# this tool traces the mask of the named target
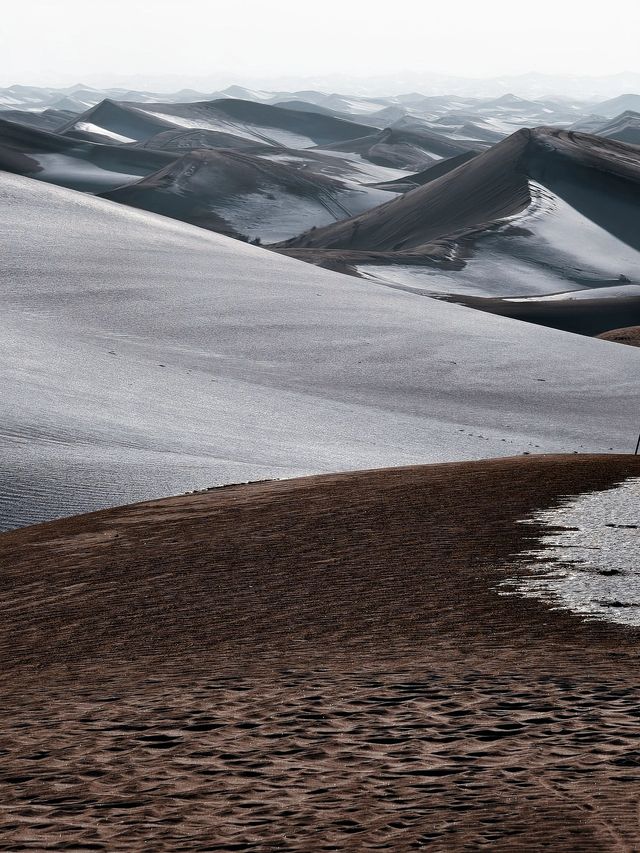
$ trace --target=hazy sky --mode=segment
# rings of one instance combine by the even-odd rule
[[[175,0],[21,0],[3,3],[0,37],[0,86],[18,82],[59,86],[86,80],[95,85],[122,84],[139,85],[144,81],[181,79],[193,86],[199,78],[220,81],[340,74],[355,76],[432,72],[478,77],[539,71],[561,74],[598,75],[640,70],[640,53],[637,40],[640,29],[640,3],[635,0],[610,0],[600,3],[578,0],[536,0],[529,4],[512,0],[419,0],[415,2],[363,0]]]

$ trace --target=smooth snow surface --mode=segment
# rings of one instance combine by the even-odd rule
[[[6,528],[72,513],[226,483],[342,470],[548,451],[628,451],[639,406],[638,383],[640,351],[497,317],[331,272],[168,219],[25,178],[0,173],[1,250],[5,261],[0,277],[0,525]]]
[[[527,556],[536,558],[540,567],[533,577],[506,582],[506,589],[512,593],[541,599],[559,608],[568,609],[591,618],[597,618],[628,625],[640,626],[640,478],[634,478],[611,490],[587,494],[568,501],[560,508],[536,514],[527,523],[543,524],[553,530],[541,540],[542,548],[527,552]]]

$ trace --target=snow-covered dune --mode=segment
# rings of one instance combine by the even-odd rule
[[[362,276],[428,295],[454,296],[465,304],[514,316],[514,308],[500,303],[506,297],[540,296],[622,285],[639,285],[640,257],[640,148],[596,136],[547,128],[520,131],[451,170],[445,162],[436,178],[430,181],[430,170],[416,177],[422,184],[395,199],[353,218],[304,233],[277,245],[282,251],[317,263],[338,253],[340,264],[356,266]],[[524,305],[519,318],[593,335],[624,322],[624,312],[630,310],[628,325],[640,321],[640,301],[635,290],[612,289],[598,295],[598,306],[567,306],[561,296],[541,311]],[[408,179],[383,186],[406,186]]]
[[[124,145],[99,144],[67,138],[50,132],[0,118],[0,168],[12,172],[74,189],[91,192],[106,191],[133,182],[156,171],[174,160],[175,156],[165,152],[139,149]]]
[[[85,130],[84,125],[91,124],[93,133],[116,134],[139,142],[144,141],[161,132],[178,128],[196,130],[206,130],[230,135],[257,143],[272,145],[283,145],[294,148],[304,148],[356,138],[371,132],[373,128],[326,114],[302,112],[265,104],[229,98],[191,103],[122,103],[107,99],[71,121],[61,130],[67,134]]]
[[[0,177],[3,257],[0,380],[0,519],[4,528],[80,511],[225,483],[306,473],[555,450],[632,450],[638,410],[637,350],[539,328],[329,272],[157,216],[11,174]]]

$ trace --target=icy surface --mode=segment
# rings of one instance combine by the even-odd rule
[[[640,351],[497,317],[331,272],[168,219],[25,178],[0,173],[1,255],[0,285],[0,528],[223,483],[342,470],[548,451],[628,451],[635,442],[631,425],[637,420]]]
[[[504,588],[511,593],[542,599],[555,607],[567,609],[586,616],[634,626],[640,625],[640,478],[634,478],[611,490],[587,494],[568,501],[560,508],[536,514],[527,522],[548,526],[552,531],[541,540],[541,548],[528,552],[526,556],[534,557],[540,566],[533,577],[509,581]]]

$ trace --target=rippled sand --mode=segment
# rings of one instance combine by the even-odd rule
[[[532,599],[499,594],[516,555],[533,547],[545,528],[517,522],[583,492],[603,490],[640,474],[640,459],[627,456],[526,458],[358,473],[228,488],[97,513],[1,535],[0,648],[4,677],[1,690],[0,849],[9,850],[417,850],[633,850],[638,848],[637,791],[640,782],[638,632],[632,628],[581,619]]]

